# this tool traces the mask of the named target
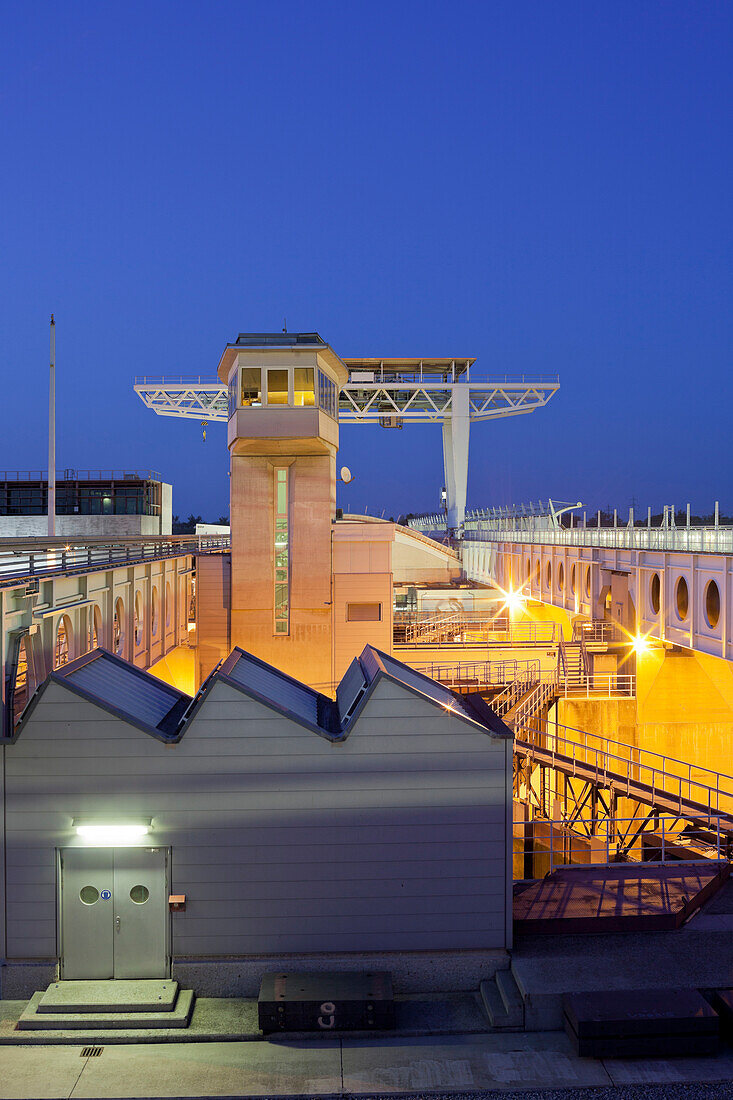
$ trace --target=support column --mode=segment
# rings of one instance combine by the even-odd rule
[[[447,503],[447,526],[450,531],[461,531],[464,523],[467,491],[468,457],[470,423],[469,406],[469,386],[463,382],[452,386],[451,416],[443,422],[443,451],[444,469]]]

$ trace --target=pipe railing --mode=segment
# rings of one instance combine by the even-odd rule
[[[532,755],[569,774],[590,779],[595,785],[612,786],[624,796],[638,798],[641,794],[650,805],[665,799],[683,816],[703,815],[707,818],[716,815],[725,816],[729,830],[733,832],[733,777],[650,750],[559,724],[543,730],[532,724],[534,715],[528,709],[514,718],[515,751]]]
[[[556,646],[562,628],[557,623],[530,621],[511,623],[506,620],[479,618],[463,615],[444,615],[429,619],[424,619],[414,623],[395,621],[393,631],[395,645],[439,645],[462,646],[468,648],[498,648],[516,646]]]
[[[596,867],[627,862],[655,864],[699,862],[704,865],[710,861],[725,861],[728,857],[729,836],[724,819],[714,815],[703,827],[688,823],[681,825],[679,818],[669,815],[660,815],[652,820],[635,817],[592,817],[576,819],[536,817],[523,825],[524,836],[518,836],[516,829],[513,844],[513,857],[532,861],[531,877],[539,877],[560,867],[575,866]]]
[[[230,550],[230,536],[183,535],[179,536],[162,536],[107,538],[47,538],[31,540],[18,538],[0,539],[0,587],[29,581],[44,577],[129,565],[167,558]]]
[[[484,687],[495,687],[504,686],[514,681],[525,672],[530,672],[537,678],[541,675],[539,661],[535,660],[519,661],[513,659],[504,661],[466,662],[454,662],[450,663],[432,662],[421,664],[411,664],[413,668],[448,687],[472,686],[479,690]]]
[[[465,529],[464,542],[510,543],[528,545],[548,545],[613,549],[625,549],[649,551],[733,553],[733,527],[599,527],[557,528],[545,527],[529,530],[491,529],[479,527]]]

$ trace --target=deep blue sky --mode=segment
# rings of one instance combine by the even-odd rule
[[[224,345],[243,330],[317,329],[341,355],[472,355],[488,373],[561,373],[562,390],[548,408],[528,417],[477,426],[472,433],[469,503],[489,504],[547,497],[584,500],[590,506],[673,503],[733,509],[731,478],[733,7],[729,2],[506,0],[502,3],[340,2],[13,3],[0,1],[0,360],[3,384],[2,467],[46,466],[47,317],[57,315],[59,466],[155,467],[174,483],[174,511],[214,517],[229,510],[225,427],[211,425],[205,446],[197,423],[153,417],[131,392],[135,374],[213,374]],[[379,513],[435,507],[442,476],[439,428],[345,428],[340,455],[358,477],[339,503]]]

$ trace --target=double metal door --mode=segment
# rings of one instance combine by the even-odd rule
[[[168,942],[168,848],[96,848],[74,847],[60,850],[61,975],[64,979],[163,978],[169,975]]]

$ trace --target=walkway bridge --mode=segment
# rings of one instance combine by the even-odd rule
[[[665,508],[662,526],[652,526],[649,511],[645,525],[638,525],[631,511],[627,524],[605,527],[581,517],[581,526],[564,526],[558,517],[575,506],[558,506],[551,503],[513,509],[480,510],[467,513],[464,536],[457,545],[467,579],[520,592],[528,598],[563,608],[572,616],[616,621],[632,634],[644,635],[733,661],[733,527],[714,524],[706,526],[674,525],[675,508]],[[445,517],[435,514],[410,520],[411,525],[439,541],[446,537]]]
[[[659,832],[661,817],[666,822],[661,843],[680,844],[691,834],[712,853],[733,852],[733,777],[637,746],[557,723],[550,718],[550,709],[560,698],[621,699],[635,696],[635,679],[632,675],[604,674],[573,674],[559,651],[555,670],[543,670],[538,659],[417,664],[413,667],[459,692],[480,692],[514,733],[514,800],[525,805],[534,818],[593,839],[602,833],[618,859],[629,857],[633,849]]]
[[[2,733],[7,735],[34,690],[53,669],[100,645],[146,670],[181,645],[190,644],[195,623],[193,576],[198,555],[226,552],[229,548],[228,536],[183,536],[64,539],[3,539],[0,554],[0,663],[4,672],[2,680]]]

